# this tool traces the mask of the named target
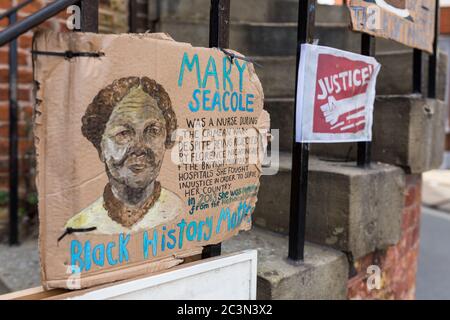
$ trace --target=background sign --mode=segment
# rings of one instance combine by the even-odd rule
[[[38,84],[37,102],[36,136],[40,222],[40,250],[44,285],[48,288],[60,287],[78,289],[146,274],[169,268],[181,263],[185,257],[201,253],[203,246],[218,243],[251,227],[251,216],[256,204],[261,167],[269,121],[268,113],[263,110],[263,90],[251,63],[237,58],[232,61],[219,49],[197,48],[185,43],[177,43],[165,34],[113,35],[44,32],[37,35],[34,43],[35,57],[35,78]],[[84,54],[70,59],[45,53],[50,52],[62,53],[68,50]]]
[[[331,48],[307,44],[303,44],[301,48],[301,55],[299,68],[297,98],[297,125],[296,142],[338,142],[371,141],[372,117],[375,94],[376,78],[381,67],[374,58],[360,55]]]
[[[348,0],[348,7],[350,11],[353,30],[367,33],[376,36],[394,40],[408,46],[427,51],[432,54],[433,49],[435,14],[435,0]]]

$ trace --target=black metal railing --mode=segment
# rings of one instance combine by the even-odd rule
[[[295,133],[297,129],[296,116],[297,94],[297,85],[295,85],[295,98],[293,120],[294,124],[293,140],[292,157],[291,188],[290,205],[289,236],[289,246],[288,257],[294,261],[303,261],[304,257],[304,251],[307,202],[307,191],[309,158],[309,143],[297,143]],[[312,43],[314,39],[314,33],[316,4],[316,0],[299,0],[298,17],[297,44],[297,52],[296,69],[298,71],[301,52],[301,44],[306,43]],[[298,83],[298,73],[296,70],[296,83]]]
[[[81,21],[82,31],[98,32],[98,0],[61,0],[55,1],[43,8],[18,22],[17,19],[17,14],[19,10],[34,2],[34,0],[25,0],[16,6],[11,8],[0,14],[0,20],[7,18],[10,20],[7,28],[0,32],[0,47],[9,43],[9,140],[9,244],[14,245],[19,244],[18,216],[19,198],[19,177],[18,144],[18,106],[17,87],[18,79],[17,38],[23,34],[54,16],[71,5],[78,4],[81,9]]]
[[[440,24],[440,1],[436,0],[435,17],[435,24],[434,31],[435,37],[433,43],[433,54],[430,55],[429,60],[428,73],[429,71],[428,78],[428,89],[427,96],[434,99],[437,95],[437,66],[438,48]]]
[[[309,144],[295,142],[296,118],[294,113],[294,123],[292,165],[290,211],[289,234],[289,249],[288,258],[295,262],[300,262],[304,260],[305,229],[306,223],[307,199],[308,175]],[[300,44],[307,42],[312,43],[313,35],[316,5],[316,0],[299,0],[297,52],[297,69],[300,56]],[[428,93],[428,98],[436,98],[436,82],[439,27],[439,0],[436,0],[435,35],[433,46],[433,52],[430,56],[429,64]],[[422,51],[415,48],[413,62],[413,92],[421,94],[422,78]],[[357,149],[357,166],[364,168],[369,168],[371,161],[371,142],[359,142]],[[361,54],[371,56],[375,56],[375,39],[373,36],[363,33],[361,41]],[[295,95],[295,106],[297,103],[297,92]]]
[[[210,13],[209,40],[209,47],[212,48],[212,47],[221,48],[225,49],[229,47],[230,4],[230,0],[211,0]],[[221,244],[220,244],[206,246],[202,253],[202,258],[207,258],[221,255]]]
[[[48,19],[54,16],[71,5],[76,4],[80,0],[59,0],[55,1],[31,15],[25,18],[21,21],[15,23],[11,25],[0,33],[0,46],[1,46],[12,41],[21,35],[35,27],[41,24]],[[13,12],[16,13],[17,9]]]

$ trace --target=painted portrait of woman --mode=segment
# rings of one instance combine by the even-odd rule
[[[177,120],[168,94],[162,86],[155,81],[146,77],[127,77],[116,80],[99,92],[88,107],[82,119],[82,134],[97,150],[100,160],[104,163],[107,176],[109,181],[100,197],[94,202],[71,218],[65,225],[66,230],[103,234],[112,234],[134,232],[155,227],[174,219],[181,213],[183,207],[182,200],[174,193],[164,188],[158,180],[165,152],[173,147],[172,134],[177,127]]]

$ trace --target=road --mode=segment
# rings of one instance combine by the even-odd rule
[[[417,284],[416,299],[450,299],[450,274],[449,270],[450,262],[450,213],[430,209],[424,207],[422,212],[421,233],[419,261],[417,280]]]

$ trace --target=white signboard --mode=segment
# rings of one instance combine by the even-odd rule
[[[172,271],[166,271],[159,274],[140,279],[129,281],[99,289],[89,291],[68,299],[85,300],[131,300],[192,300],[256,300],[257,264],[257,250],[247,250],[231,255],[214,258],[184,266],[177,267]]]
[[[301,48],[301,55],[298,73],[298,79],[296,123],[297,122],[296,141],[308,143],[322,143],[368,141],[372,140],[372,118],[375,95],[376,79],[381,67],[374,58],[323,46],[303,44]]]

